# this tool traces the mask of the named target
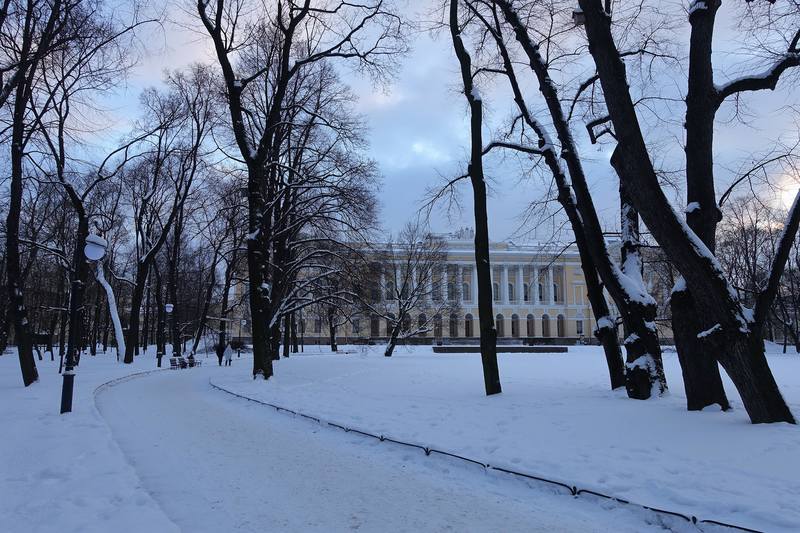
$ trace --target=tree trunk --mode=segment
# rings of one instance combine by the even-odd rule
[[[655,388],[660,395],[667,389],[656,326],[657,303],[653,300],[646,302],[631,302],[630,307],[634,312],[632,317],[625,321],[625,342],[627,359],[626,386],[629,397],[636,399],[649,399]],[[639,215],[632,204],[625,188],[625,181],[621,177],[619,187],[622,237],[621,256],[621,267],[624,274],[637,283],[644,290],[640,244]],[[612,165],[619,173],[620,169],[616,165],[616,152],[611,158]]]
[[[679,286],[677,290],[673,290],[670,301],[674,339],[683,377],[688,410],[701,410],[709,405],[717,404],[724,410],[728,410],[730,405],[726,395],[719,371],[718,364],[715,358],[711,357],[707,347],[697,336],[698,332],[702,331],[702,324],[696,319],[698,311],[692,300],[690,293]]]
[[[61,404],[61,413],[71,412],[74,382],[74,368],[78,361],[79,344],[83,330],[84,294],[88,273],[87,263],[84,254],[84,249],[89,226],[88,219],[84,214],[79,212],[78,217],[77,239],[73,253],[69,312],[70,322],[64,368]]]
[[[128,328],[128,338],[126,341],[126,347],[124,363],[129,364],[133,363],[134,355],[138,351],[140,323],[139,316],[143,299],[145,285],[147,281],[149,266],[139,261],[137,265],[136,275],[131,297],[131,307]]]
[[[291,318],[291,327],[292,345],[292,349],[293,353],[299,353],[299,348],[297,330],[297,326],[296,313],[292,313]]]
[[[750,321],[715,259],[704,246],[699,246],[692,234],[672,210],[655,173],[628,87],[624,67],[611,32],[610,21],[597,0],[579,0],[585,19],[587,34],[592,46],[590,50],[600,79],[610,116],[614,125],[624,177],[632,201],[655,238],[685,278],[704,328],[703,338],[714,346],[716,356],[733,381],[753,423],[784,421],[794,423],[794,419],[776,385],[765,358],[763,340],[749,329],[755,325]]]
[[[8,315],[14,326],[14,334],[23,382],[26,387],[38,380],[38,374],[32,348],[32,342],[24,299],[22,274],[20,264],[21,260],[19,245],[20,219],[22,208],[23,185],[24,129],[28,87],[19,86],[16,91],[15,98],[11,145],[11,177],[9,189],[9,200],[6,224],[6,259],[8,302]]]
[[[398,340],[401,328],[402,320],[398,319],[392,330],[389,340],[384,353],[385,357],[390,357],[392,356]]]
[[[502,392],[497,361],[496,342],[497,334],[494,321],[492,294],[486,191],[482,162],[483,151],[482,130],[482,101],[479,93],[474,86],[471,59],[463,44],[458,16],[458,0],[451,0],[450,5],[449,26],[455,52],[460,64],[464,93],[470,108],[470,131],[471,147],[468,171],[473,191],[475,231],[475,256],[478,287],[478,303],[481,355],[484,377],[485,391],[488,396]]]
[[[166,321],[164,303],[162,299],[162,281],[160,271],[156,263],[152,270],[155,284],[156,318],[155,342],[156,348],[157,367],[161,367],[162,363],[162,359],[166,352],[165,328],[166,328],[165,319]]]
[[[283,343],[282,348],[284,358],[289,357],[290,351],[291,327],[291,314],[284,317],[283,339]]]

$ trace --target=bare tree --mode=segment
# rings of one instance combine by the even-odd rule
[[[580,0],[592,57],[596,66],[611,120],[618,140],[617,154],[621,177],[634,205],[657,241],[666,251],[682,274],[695,305],[695,315],[703,328],[696,335],[707,352],[715,356],[734,382],[752,422],[794,422],[794,418],[782,397],[766,361],[762,336],[765,321],[775,296],[800,219],[800,210],[792,209],[786,222],[784,234],[780,240],[765,288],[758,293],[754,310],[745,307],[730,284],[713,252],[702,239],[702,235],[688,226],[673,211],[659,183],[632,100],[623,63],[613,35],[611,17],[598,0]],[[690,23],[711,16],[720,3],[697,2],[690,11]],[[703,32],[710,42],[712,25]],[[713,176],[706,176],[702,180],[713,185]],[[732,93],[730,88],[718,92],[720,96]],[[791,47],[788,55],[797,55]],[[711,87],[716,95],[717,89],[712,83]],[[701,204],[709,206],[706,198]],[[791,46],[796,46],[796,38]]]
[[[501,393],[496,347],[497,331],[495,327],[492,303],[491,264],[490,266],[486,185],[483,168],[483,140],[482,136],[483,116],[483,106],[480,91],[475,85],[471,57],[464,44],[462,37],[462,22],[459,17],[459,0],[450,0],[449,27],[455,53],[459,62],[464,94],[470,109],[470,157],[467,174],[472,185],[475,228],[475,256],[478,286],[478,300],[481,353],[486,395]]]

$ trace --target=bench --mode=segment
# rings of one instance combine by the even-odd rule
[[[202,361],[197,359],[191,358],[186,359],[182,357],[170,357],[170,369],[183,369],[193,367],[198,367],[202,365]]]

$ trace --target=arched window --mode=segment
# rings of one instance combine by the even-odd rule
[[[557,283],[553,283],[553,288],[552,286],[553,294],[553,300],[556,302],[560,302],[561,300],[559,288],[559,286]]]
[[[529,284],[525,283],[524,285],[523,283],[523,297],[525,302],[530,302],[530,288]]]
[[[508,293],[508,300],[511,302],[515,301],[515,288],[513,284],[512,283],[508,283],[507,287]]]
[[[584,335],[584,323],[583,319],[578,319],[576,322],[576,333],[578,337],[583,337]]]
[[[359,335],[360,333],[360,319],[355,317],[352,321],[352,331],[353,335]]]
[[[544,314],[541,319],[542,323],[542,337],[550,337],[550,317],[546,314]]]
[[[395,289],[394,282],[392,281],[388,281],[386,285],[386,290],[385,299],[391,301],[391,300],[395,300]]]
[[[434,316],[434,335],[437,339],[442,337],[442,319],[441,315],[438,314]]]
[[[498,339],[499,337],[503,337],[505,336],[504,325],[504,318],[502,314],[498,314],[496,317],[496,323],[495,325],[497,332]]]
[[[500,291],[499,284],[495,282],[495,283],[492,284],[493,294],[493,298],[494,302],[499,302],[500,300]]]
[[[557,317],[557,337],[564,337],[566,336],[565,327],[565,318],[563,315],[559,314]]]
[[[315,334],[319,334],[321,333],[322,325],[322,320],[319,316],[314,319],[314,332]]]
[[[513,314],[511,318],[511,336],[517,339],[520,335],[519,321],[519,317],[517,314]]]
[[[451,314],[449,321],[449,337],[454,338],[458,338],[458,318],[456,314]]]
[[[530,337],[534,337],[535,335],[535,320],[533,315],[532,314],[528,314],[526,319],[527,325],[527,336]]]
[[[378,315],[372,315],[370,318],[370,335],[373,337],[380,337],[380,323]]]
[[[390,336],[395,326],[396,317],[393,313],[389,313],[387,316],[386,325],[386,336]]]
[[[451,282],[447,284],[447,291],[448,301],[453,301],[457,299],[456,288],[456,287],[455,283]]]
[[[463,283],[462,284],[462,299],[465,301],[471,301],[472,299],[470,288],[470,284],[466,282],[465,282]]]
[[[408,313],[403,317],[402,326],[402,331],[407,332],[411,331],[411,317]]]
[[[423,336],[427,336],[427,332],[425,328],[427,327],[427,318],[425,314],[420,314],[418,318],[418,327],[420,331],[419,335],[425,337]]]
[[[465,322],[464,337],[474,337],[473,326],[473,317],[470,313],[465,316]]]
[[[544,300],[543,285],[542,283],[538,283],[538,298],[539,302],[543,302]]]

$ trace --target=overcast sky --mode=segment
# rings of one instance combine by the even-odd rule
[[[469,143],[467,113],[464,97],[458,91],[458,72],[448,33],[435,37],[427,33],[413,34],[411,54],[401,59],[396,80],[387,88],[374,88],[370,81],[348,74],[347,80],[359,97],[358,107],[370,126],[371,155],[379,164],[383,179],[379,195],[383,227],[394,232],[415,215],[430,187],[463,171]],[[552,234],[551,225],[544,224],[536,234],[528,234],[535,225],[520,218],[528,203],[543,199],[548,187],[537,180],[520,181],[517,165],[512,162],[500,163],[493,159],[488,165],[492,194],[489,202],[491,238],[495,240],[548,240]],[[121,122],[136,113],[136,98],[142,88],[159,83],[165,68],[181,68],[193,61],[213,61],[204,35],[171,24],[149,39],[147,57],[132,75],[126,88],[113,99]],[[784,89],[747,98],[751,108],[768,110],[765,116],[748,126],[735,122],[720,123],[717,129],[716,160],[720,168],[720,181],[742,164],[759,138],[762,150],[768,147],[763,141],[776,131],[784,129],[797,132],[784,106],[792,102],[792,90]],[[608,163],[609,149],[591,146],[583,128],[577,127],[576,132],[601,216],[609,230],[617,227],[617,182]],[[435,232],[471,225],[471,189],[466,181],[461,188],[462,211],[447,214],[441,209],[436,211],[432,224]],[[503,92],[490,90],[484,94],[489,122],[500,123],[511,111],[511,102]],[[721,53],[715,59],[715,66],[729,64],[736,64],[736,53]],[[716,41],[724,41],[731,33],[721,23]],[[679,141],[672,148],[672,158],[680,158]],[[192,18],[181,17],[185,24],[199,26]],[[664,84],[680,84],[682,80],[664,80]],[[679,101],[678,116],[684,112]],[[786,189],[796,189],[794,183]]]

